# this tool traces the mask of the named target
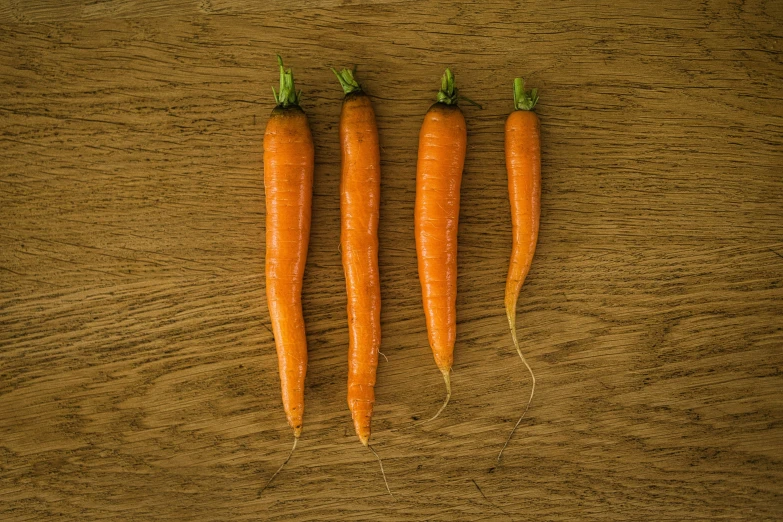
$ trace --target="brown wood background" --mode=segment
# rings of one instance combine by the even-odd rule
[[[169,520],[771,520],[783,517],[783,92],[783,2],[757,0],[552,2],[459,2],[238,0],[0,0],[0,518],[7,520],[78,519]],[[257,494],[288,452],[292,438],[283,414],[264,294],[264,219],[261,140],[277,78],[275,51],[293,65],[315,136],[317,161],[311,245],[304,294],[310,352],[304,436],[294,457],[268,490]],[[337,126],[342,91],[327,66],[352,66],[375,99],[383,151],[383,195],[380,233],[385,361],[379,367],[373,441],[384,462],[396,503],[385,492],[375,459],[355,438],[345,402],[347,340],[343,275],[338,251],[339,165]],[[443,384],[427,344],[416,268],[412,221],[418,129],[445,66],[452,66],[462,93],[484,104],[483,111],[465,104],[469,133],[460,222],[458,329],[452,403],[438,421],[411,429],[414,419],[433,414],[443,399]],[[532,407],[498,467],[494,459],[529,392],[530,381],[512,347],[503,310],[503,288],[511,240],[501,132],[516,74],[540,89],[543,149],[542,225],[537,257],[519,302],[519,334],[540,383]]]

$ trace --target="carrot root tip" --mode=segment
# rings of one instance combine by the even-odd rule
[[[450,369],[448,370],[441,370],[443,375],[446,388],[446,396],[443,404],[436,414],[431,418],[424,422],[429,422],[436,419],[442,412],[445,408],[449,402],[451,395],[450,373]]]
[[[297,445],[299,438],[296,434],[292,448],[289,453],[286,459],[272,476],[263,488],[259,491],[258,496],[259,498],[263,492],[267,489],[274,479],[280,472],[290,459]],[[301,428],[298,429],[301,431]]]
[[[387,491],[392,498],[392,499],[396,501],[396,499],[390,490],[383,467],[381,458],[375,450],[369,444],[365,444],[368,449],[374,454],[378,461],[382,475]]]
[[[516,350],[520,358],[530,374],[532,382],[531,392],[525,408],[522,414],[511,431],[497,457],[497,462],[499,465],[504,451],[508,445],[515,431],[525,416],[531,404],[535,392],[536,380],[535,376],[530,366],[522,353],[518,340],[516,332],[515,317],[516,300],[515,299],[512,306],[507,306],[506,310],[513,342]]]

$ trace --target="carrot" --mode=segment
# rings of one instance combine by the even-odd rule
[[[368,446],[371,430],[371,420],[375,398],[374,390],[381,337],[380,313],[381,303],[378,263],[378,229],[380,193],[380,150],[375,115],[370,98],[363,92],[350,70],[344,69],[339,73],[333,70],[345,91],[339,127],[342,159],[342,171],[340,188],[341,200],[341,243],[342,259],[346,280],[349,339],[348,403],[357,435],[364,446]]]
[[[498,456],[499,461],[514,432],[529,408],[534,394],[536,381],[532,370],[522,354],[516,334],[516,309],[518,297],[525,279],[530,269],[535,251],[539,232],[541,184],[540,161],[540,120],[532,110],[538,101],[537,89],[525,92],[523,78],[515,78],[514,83],[514,110],[507,119],[505,127],[505,153],[512,221],[512,250],[505,291],[505,309],[514,345],[521,359],[531,375],[532,383],[531,393],[526,407],[510,434]]]
[[[301,291],[309,241],[314,163],[314,146],[306,115],[299,105],[301,91],[296,93],[292,71],[284,68],[282,60],[278,55],[280,74],[280,89],[277,94],[272,88],[276,104],[268,121],[264,137],[264,183],[266,199],[266,262],[265,269],[267,301],[277,353],[283,405],[288,422],[294,432],[294,445],[288,458],[273,476],[270,483],[288,461],[301,434],[304,406],[304,386],[307,363],[307,342],[301,302]]]
[[[363,445],[371,450],[378,459],[387,489],[391,495],[380,458],[369,444],[375,391],[376,375],[381,337],[380,311],[381,307],[380,279],[378,265],[378,230],[380,198],[380,147],[375,115],[370,98],[366,95],[350,70],[344,68],[340,73],[333,69],[345,93],[342,105],[339,130],[341,146],[342,167],[340,188],[342,260],[346,281],[349,340],[347,400],[356,433]]]
[[[465,157],[467,137],[465,119],[457,104],[457,90],[454,86],[454,78],[450,70],[446,68],[436,102],[427,112],[420,130],[418,156],[414,220],[419,277],[422,288],[422,296],[429,341],[437,367],[442,372],[446,387],[446,397],[440,409],[430,420],[436,419],[449,402],[451,391],[450,377],[456,333],[457,253],[457,239],[461,180]]]

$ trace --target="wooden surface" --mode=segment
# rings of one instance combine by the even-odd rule
[[[226,0],[0,0],[0,518],[7,520],[79,519],[162,520],[770,520],[783,518],[783,184],[782,3],[773,1],[617,2],[436,2],[326,0],[321,2]],[[261,140],[277,76],[275,51],[294,68],[317,143],[313,227],[303,295],[310,350],[304,435],[292,460],[263,496],[258,492],[289,451],[292,438],[283,413],[264,293],[264,219]],[[338,250],[339,182],[338,119],[342,91],[326,67],[354,65],[375,102],[382,142],[383,190],[380,234],[384,329],[373,438],[397,501],[387,495],[375,460],[353,433],[345,398],[347,339],[343,274]],[[413,213],[417,132],[445,66],[452,66],[462,93],[484,104],[484,110],[465,105],[469,136],[460,221],[458,331],[451,403],[440,419],[420,428],[410,425],[438,409],[445,390],[427,344],[415,259]],[[511,234],[501,136],[515,74],[540,89],[543,150],[542,225],[537,255],[519,304],[519,334],[539,381],[533,405],[498,466],[494,460],[529,393],[530,381],[512,347],[502,304]]]

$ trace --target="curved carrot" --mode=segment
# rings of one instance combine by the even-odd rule
[[[380,194],[380,149],[375,115],[370,98],[363,92],[350,70],[345,69],[339,73],[333,69],[345,92],[342,106],[339,130],[341,146],[342,166],[340,189],[341,199],[341,241],[342,261],[346,279],[348,324],[349,328],[348,385],[347,400],[357,435],[364,446],[368,446],[371,430],[371,420],[375,398],[374,390],[381,337],[380,313],[381,307],[380,284],[378,265],[378,230]]]
[[[456,333],[457,251],[457,239],[461,180],[465,157],[467,137],[465,119],[457,104],[457,90],[454,86],[454,78],[450,70],[446,69],[436,103],[432,105],[426,114],[420,131],[417,168],[416,198],[414,220],[419,275],[429,341],[437,366],[443,375],[447,390],[447,394],[443,405],[431,420],[438,417],[448,403],[451,394],[450,377]]]
[[[510,434],[498,456],[499,461],[514,432],[529,408],[535,389],[535,377],[519,346],[516,331],[516,312],[517,300],[525,279],[530,269],[535,251],[539,232],[541,184],[540,145],[540,120],[532,110],[538,100],[537,89],[526,93],[522,78],[515,78],[514,83],[514,103],[515,109],[508,117],[505,127],[505,152],[512,220],[512,250],[505,292],[505,308],[514,346],[532,378],[532,387],[530,396],[526,407]]]
[[[301,302],[302,283],[309,241],[314,161],[314,147],[307,117],[298,104],[300,94],[295,91],[292,71],[284,69],[282,59],[278,56],[280,71],[280,92],[275,94],[276,105],[267,124],[264,139],[264,183],[266,199],[266,290],[271,323],[277,352],[283,404],[287,419],[297,440],[301,435],[304,404],[304,385],[307,363],[307,342]]]

